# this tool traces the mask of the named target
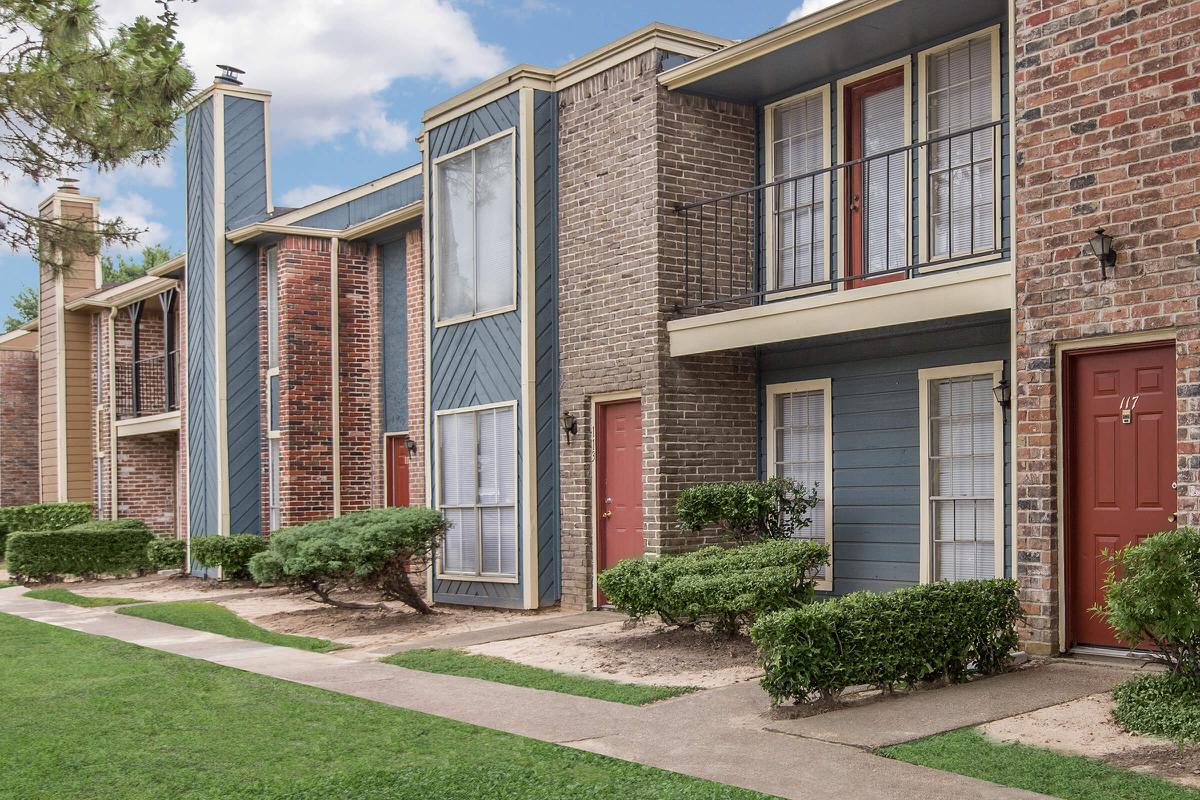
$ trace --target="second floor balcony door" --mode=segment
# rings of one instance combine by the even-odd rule
[[[903,278],[903,272],[890,272],[906,267],[906,223],[908,190],[907,153],[884,154],[906,146],[905,71],[896,69],[851,85],[845,88],[846,158],[854,164],[847,171],[848,185],[845,195],[846,277],[862,276],[860,280],[851,280],[848,286],[859,286]]]

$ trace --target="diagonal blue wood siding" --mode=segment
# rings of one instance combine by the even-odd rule
[[[340,230],[420,200],[422,192],[422,183],[420,174],[407,179],[293,223],[297,226]]]
[[[849,337],[825,338],[763,349],[760,359],[760,388],[777,383],[823,378],[831,378],[833,439],[834,593],[840,595],[859,590],[888,590],[919,582],[920,457],[918,369],[1010,359],[1008,314],[944,320]],[[1005,423],[1005,572],[1011,576],[1011,510],[1008,501],[1011,478],[1011,424]],[[760,431],[760,469],[766,474],[764,431]],[[765,410],[762,406],[759,419],[765,421]]]
[[[384,430],[388,432],[408,431],[408,367],[406,241],[402,237],[380,245],[382,296],[382,382]]]

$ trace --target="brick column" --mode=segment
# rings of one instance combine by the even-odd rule
[[[405,243],[408,335],[408,399],[409,437],[416,445],[416,454],[409,459],[410,499],[413,505],[426,505],[425,471],[426,455],[425,424],[425,343],[427,333],[425,323],[425,273],[421,226],[407,232]]]

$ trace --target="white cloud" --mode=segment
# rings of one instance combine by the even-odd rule
[[[130,191],[101,197],[100,214],[106,218],[121,218],[127,227],[143,231],[139,236],[137,242],[127,247],[116,246],[108,248],[106,252],[112,254],[127,255],[140,252],[146,246],[169,243],[171,236],[170,228],[155,218],[160,212],[153,202],[137,192]]]
[[[491,76],[507,66],[502,49],[480,40],[469,15],[446,0],[294,0],[284,5],[275,0],[205,0],[195,4],[176,4],[186,56],[197,76],[197,87],[209,85],[217,63],[234,65],[246,71],[245,85],[272,91],[272,136],[279,140],[326,141],[351,132],[362,145],[384,153],[411,146],[415,132],[410,123],[390,117],[381,95],[398,80],[409,79],[437,80],[453,86]],[[108,0],[100,9],[109,23],[155,12],[148,0]]]
[[[296,208],[308,205],[316,201],[343,191],[343,187],[321,184],[310,184],[290,189],[281,196],[279,205],[286,207]]]
[[[836,4],[842,0],[804,0],[801,5],[793,9],[787,16],[787,22],[791,22],[805,16],[818,12]]]

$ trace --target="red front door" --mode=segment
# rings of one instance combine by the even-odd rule
[[[1175,346],[1171,344],[1088,351],[1069,356],[1067,364],[1065,467],[1067,568],[1069,639],[1073,644],[1118,645],[1105,620],[1088,610],[1102,601],[1106,561],[1101,553],[1141,541],[1152,534],[1175,527],[1176,422]]]
[[[597,405],[596,410],[597,537],[597,570],[601,571],[623,559],[642,557],[644,552],[642,494],[643,488],[641,410],[640,399]],[[597,602],[602,605],[606,600],[598,590]]]
[[[386,501],[388,506],[410,506],[407,442],[407,436],[399,436],[391,436],[386,439]]]
[[[861,279],[846,282],[847,288],[902,279],[904,274],[897,272],[869,278],[874,274],[905,267],[906,238],[907,154],[880,155],[904,146],[907,141],[904,107],[904,71],[900,68],[847,86],[843,94],[847,161],[858,162],[848,169],[844,208],[847,277],[865,276]]]

